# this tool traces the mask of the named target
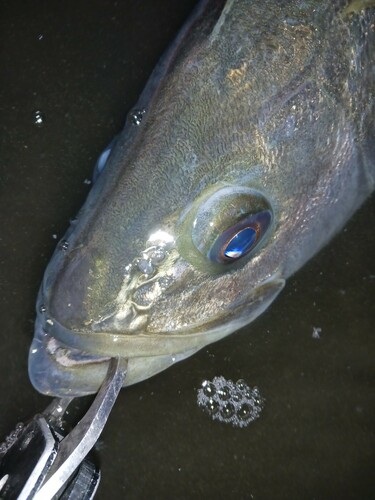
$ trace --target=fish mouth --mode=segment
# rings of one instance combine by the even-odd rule
[[[45,330],[43,322],[39,315],[36,320],[34,337],[29,352],[28,368],[30,381],[36,390],[41,393],[50,396],[63,398],[68,397],[79,397],[96,393],[104,381],[108,369],[110,358],[115,357],[125,357],[128,362],[127,374],[123,386],[131,385],[151,377],[172,365],[194,354],[198,349],[193,348],[183,353],[172,356],[168,354],[151,356],[141,356],[129,358],[118,353],[114,356],[93,354],[67,345]],[[69,332],[74,336],[77,332]]]
[[[284,287],[285,281],[274,275],[261,283],[239,304],[225,313],[202,324],[193,324],[181,330],[157,333],[141,333],[97,332],[71,330],[49,316],[48,305],[38,309],[34,336],[29,355],[29,374],[31,382],[40,393],[61,397],[86,395],[97,391],[105,377],[109,361],[113,357],[127,358],[128,362],[128,373],[123,385],[129,385],[148,378],[173,364],[190,356],[205,346],[222,338],[251,322],[266,309]]]

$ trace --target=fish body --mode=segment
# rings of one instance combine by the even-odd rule
[[[38,300],[36,328],[29,358],[30,379],[39,392],[60,396],[94,393],[103,379],[110,356],[128,358],[127,385],[145,379],[254,320],[277,297],[287,279],[332,238],[375,187],[374,92],[375,9],[349,9],[345,2],[228,0],[224,2],[205,1],[201,2],[153,73],[136,107],[131,113],[85,203],[55,253],[45,273]]]

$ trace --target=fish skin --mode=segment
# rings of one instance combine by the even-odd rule
[[[342,16],[343,3],[232,0],[224,2],[202,2],[157,68],[135,109],[146,110],[138,127],[133,125],[130,117],[74,225],[66,232],[67,250],[57,249],[46,271],[38,302],[38,311],[42,303],[47,311],[38,313],[35,337],[30,351],[29,372],[33,385],[43,393],[63,396],[95,392],[103,378],[108,358],[115,355],[130,358],[126,386],[148,377],[247,324],[264,311],[282,290],[285,280],[327,243],[373,190],[375,147],[374,73],[371,52],[375,49],[374,8]],[[255,253],[231,266],[214,265],[198,252],[191,240],[192,222],[202,203],[223,188],[252,190],[261,194],[273,209],[273,224],[265,241]],[[167,256],[148,279],[134,265],[150,245],[149,236],[159,229],[173,237]]]

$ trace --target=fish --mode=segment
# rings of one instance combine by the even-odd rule
[[[44,275],[37,302],[37,314],[34,337],[29,354],[29,378],[39,392],[57,397],[80,396],[98,391],[112,356],[128,359],[128,370],[124,385],[130,385],[150,377],[257,319],[279,295],[287,279],[331,240],[375,188],[374,86],[375,11],[373,2],[264,1],[241,0],[201,1],[153,72],[134,109],[129,113],[124,129],[103,153],[95,168],[94,183],[87,200],[58,245]]]

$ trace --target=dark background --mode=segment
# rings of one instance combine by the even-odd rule
[[[260,499],[359,499],[372,497],[375,490],[374,468],[374,358],[375,206],[374,197],[359,211],[334,241],[289,281],[283,293],[263,316],[246,328],[146,382],[123,390],[97,447],[103,474],[97,498]],[[134,105],[154,65],[194,5],[194,0],[61,1],[42,1],[1,0],[0,9],[0,436],[4,436],[15,424],[44,408],[49,400],[35,393],[27,378],[27,354],[33,330],[35,300],[42,274],[56,243],[53,234],[60,238],[90,189],[85,183],[99,154],[121,128],[128,110]],[[245,429],[235,429],[213,421],[196,406],[196,390],[204,378],[212,379],[217,374],[233,380],[243,378],[251,385],[258,385],[267,402],[260,419]],[[34,111],[41,110],[46,121],[39,129],[34,123]],[[313,326],[322,328],[321,339],[312,338]]]

